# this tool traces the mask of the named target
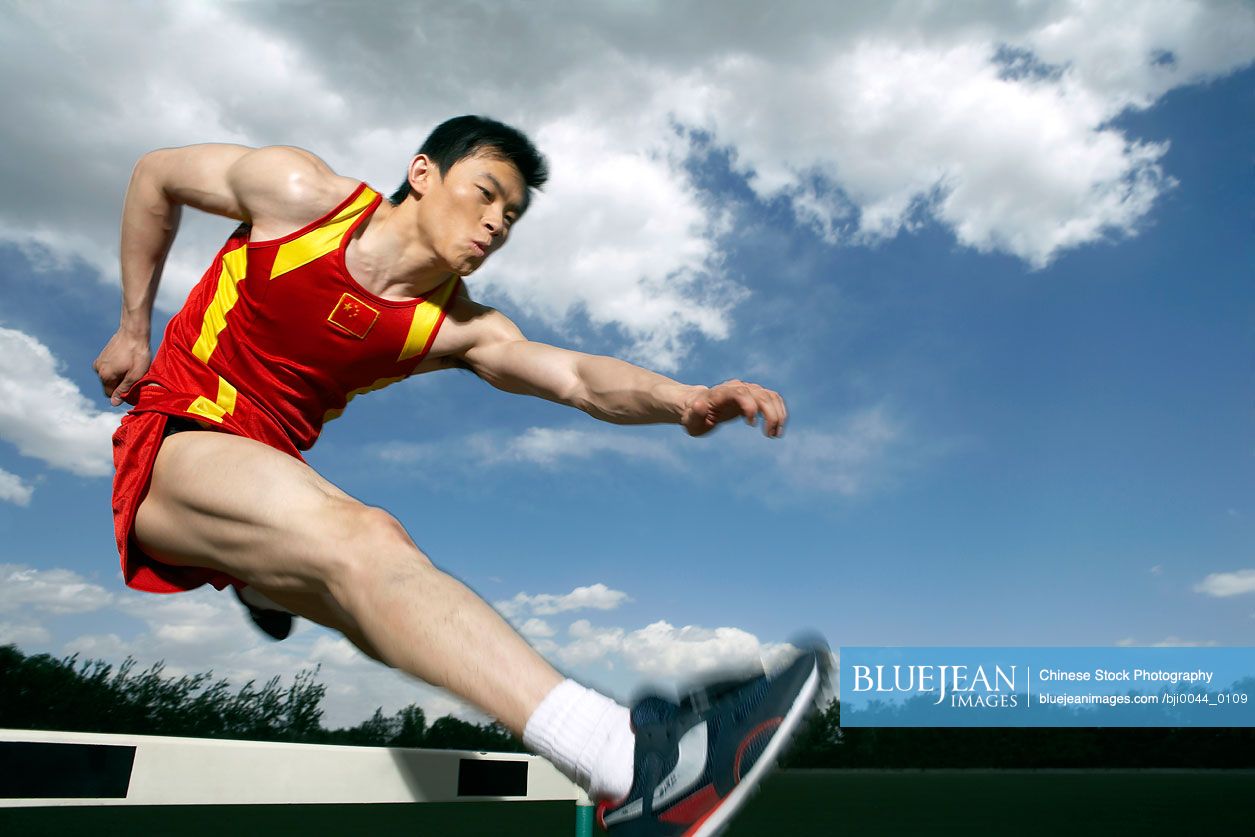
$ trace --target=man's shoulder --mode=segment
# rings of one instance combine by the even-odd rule
[[[320,158],[311,152],[294,146],[269,146],[252,150],[233,165],[230,175],[233,187],[248,212],[254,228],[273,233],[284,227],[298,228],[324,215],[343,201],[362,181],[338,174]]]
[[[429,354],[433,361],[440,359],[445,363],[451,363],[477,347],[492,343],[524,338],[519,329],[505,314],[495,308],[475,301],[464,290],[464,285],[447,306],[443,323]]]
[[[473,329],[483,337],[491,337],[500,331],[508,336],[518,332],[518,328],[509,317],[496,308],[473,300],[464,290],[464,284],[449,304],[446,311],[446,319],[464,328]]]

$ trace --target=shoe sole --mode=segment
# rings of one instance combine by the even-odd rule
[[[819,693],[821,676],[826,667],[820,654],[827,652],[816,652],[815,663],[806,681],[775,735],[750,770],[717,808],[712,811],[695,829],[685,833],[682,837],[711,837],[720,833],[734,815],[748,799],[766,773],[775,766],[781,750],[792,738],[796,729],[807,714]]]

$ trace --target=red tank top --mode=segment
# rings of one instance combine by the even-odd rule
[[[325,422],[338,416],[355,395],[388,385],[410,375],[429,350],[460,281],[454,276],[423,298],[404,301],[385,300],[364,289],[348,274],[343,255],[354,231],[376,210],[382,198],[363,183],[340,205],[320,219],[280,239],[250,243],[247,224],[231,236],[168,327],[147,375],[127,395],[137,410],[189,416],[292,452],[311,448]]]

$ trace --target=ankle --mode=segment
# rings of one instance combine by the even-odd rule
[[[631,787],[633,768],[634,736],[631,730],[628,710],[611,699],[570,680],[565,680],[546,695],[524,728],[524,744],[552,762],[563,774],[582,787],[595,799],[617,799],[626,796]]]

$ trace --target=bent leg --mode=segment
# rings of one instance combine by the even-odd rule
[[[365,637],[359,624],[327,593],[299,593],[268,591],[261,588],[255,588],[273,602],[294,614],[302,616],[316,623],[339,632],[352,642],[362,652],[373,659],[387,665],[373,645]]]
[[[246,582],[294,612],[341,630],[372,656],[464,698],[520,734],[535,707],[563,678],[489,606],[460,582],[433,566],[395,519],[382,510],[363,505],[314,472],[308,465],[253,440],[215,432],[186,432],[167,437],[156,457],[149,492],[136,514],[135,536],[146,552],[170,564],[218,569]]]

